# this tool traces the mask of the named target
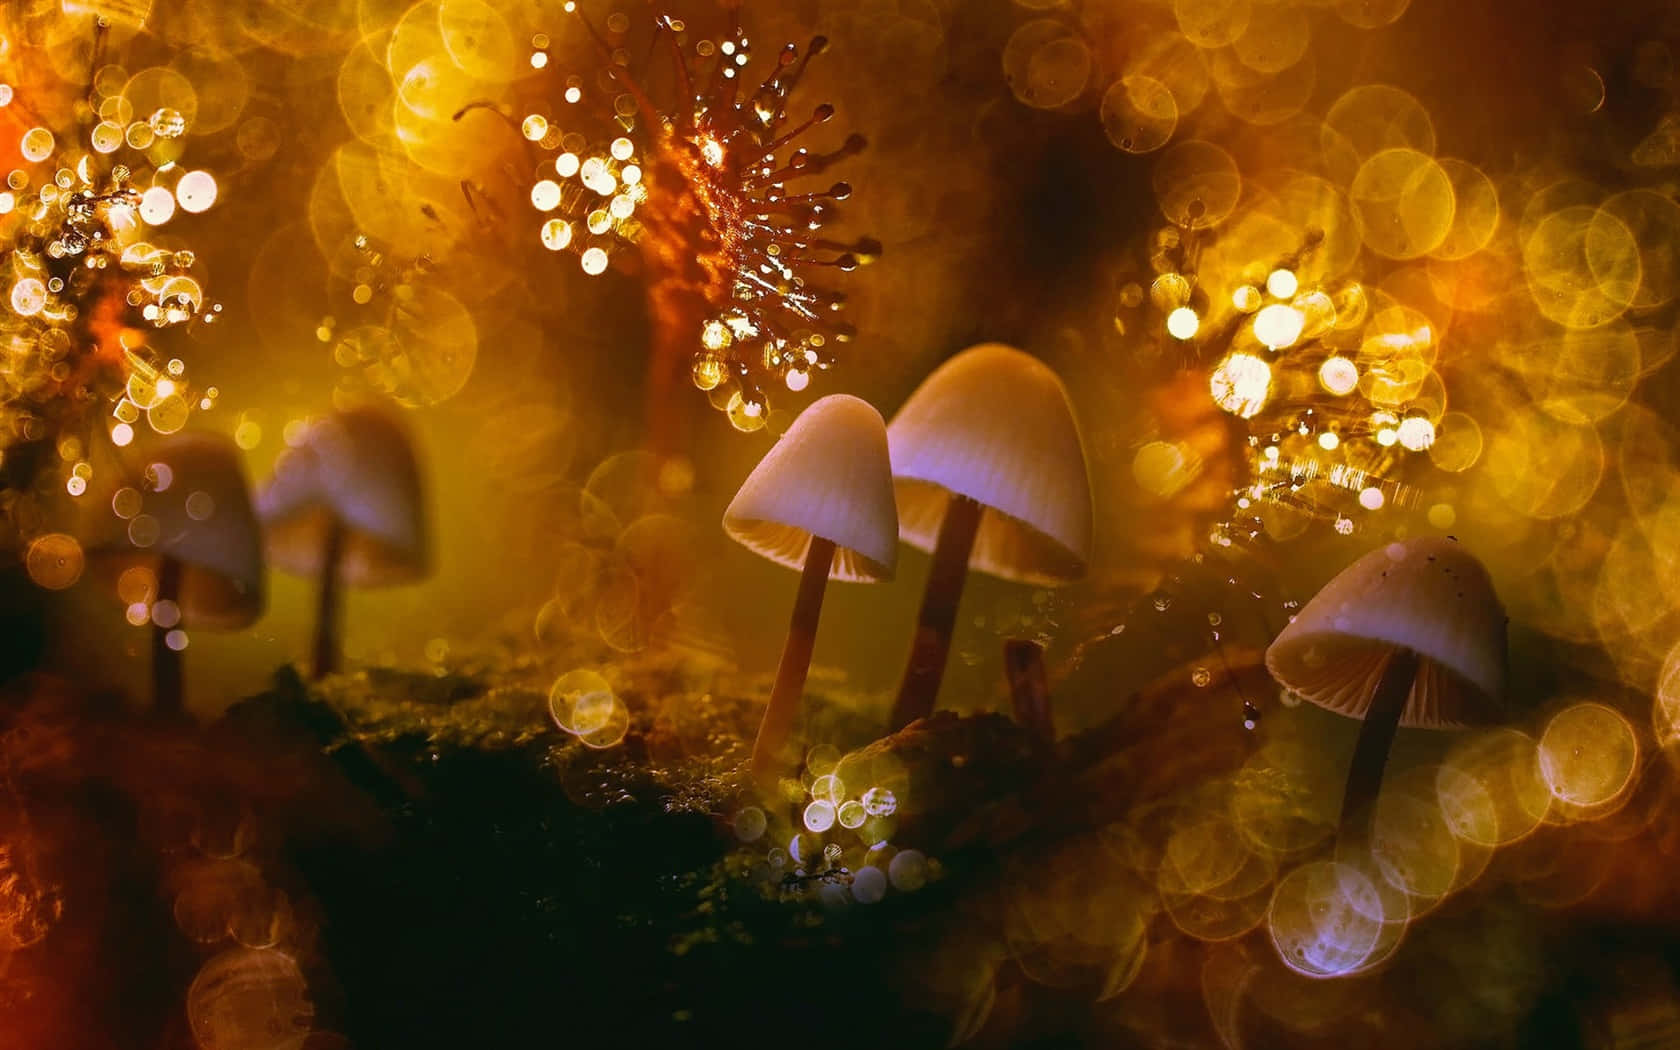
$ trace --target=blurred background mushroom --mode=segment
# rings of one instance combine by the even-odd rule
[[[768,705],[753,746],[752,768],[760,779],[772,777],[786,764],[784,756],[803,692],[828,579],[870,582],[891,579],[896,568],[898,524],[884,420],[869,403],[848,395],[832,395],[815,401],[795,422],[746,479],[725,514],[724,527],[731,537],[774,562],[802,570],[799,590]]]
[[[297,446],[277,463],[275,474],[259,493],[257,507],[264,525],[269,556],[278,570],[318,579],[317,609],[309,672],[317,678],[337,670],[340,650],[341,586],[376,587],[404,584],[424,578],[431,567],[420,470],[406,431],[391,412],[381,407],[364,406],[335,413],[310,426]]]
[[[1499,721],[1506,663],[1506,616],[1486,570],[1462,545],[1449,538],[1423,537],[1389,544],[1360,558],[1322,588],[1275,640],[1265,654],[1268,669],[1279,683],[1306,701],[1362,722],[1346,783],[1339,826],[1343,835],[1356,834],[1379,792],[1389,750],[1397,727],[1446,728]]]
[[[911,395],[888,428],[903,540],[933,556],[909,659],[890,721],[895,730],[932,712],[938,695],[965,580],[970,568],[1013,581],[1052,587],[1082,577],[1090,557],[1093,511],[1087,466],[1079,432],[1065,388],[1053,371],[1030,355],[1000,343],[974,345],[941,365]]]
[[[253,509],[238,448],[222,434],[183,432],[160,439],[144,451],[110,499],[114,513],[104,530],[122,529],[121,535],[108,535],[94,545],[91,560],[114,578],[131,624],[152,626],[153,705],[157,711],[176,715],[184,709],[181,652],[188,646],[187,628],[234,630],[252,624],[262,613],[266,599],[261,534]]]

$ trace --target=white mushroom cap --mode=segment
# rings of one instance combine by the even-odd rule
[[[970,562],[972,568],[1009,580],[1052,586],[1084,576],[1090,558],[1094,516],[1088,472],[1080,435],[1065,388],[1054,372],[1035,358],[1002,344],[976,345],[943,363],[916,389],[892,421],[888,434],[900,508],[900,538],[925,551],[934,547],[951,493],[971,498],[985,507]]]
[[[375,407],[361,407],[334,414],[311,425],[299,446],[285,454],[276,466],[276,473],[258,495],[257,510],[266,527],[269,558],[279,570],[311,577],[320,573],[328,528],[335,517],[345,531],[339,566],[340,579],[353,586],[371,587],[403,583],[424,577],[429,569],[429,555],[419,470],[407,434],[392,414]]]
[[[810,404],[747,477],[725,513],[724,528],[730,536],[768,559],[795,569],[802,569],[814,535],[837,545],[829,578],[863,582],[891,579],[896,569],[898,522],[885,424],[878,411],[857,397],[836,394]]]
[[[1277,681],[1309,702],[1363,720],[1391,652],[1400,646],[1419,654],[1419,668],[1400,720],[1403,726],[1446,727],[1497,720],[1505,676],[1506,616],[1485,568],[1457,542],[1438,536],[1395,542],[1362,557],[1329,582],[1279,635],[1266,652],[1267,668]]]
[[[132,458],[129,473],[146,475],[146,489],[139,517],[148,516],[157,523],[156,538],[143,547],[135,545],[128,534],[105,542],[95,554],[108,573],[141,566],[159,574],[164,557],[180,563],[180,576],[175,599],[186,627],[234,630],[254,622],[264,609],[266,597],[260,528],[254,513],[239,451],[229,438],[214,433],[180,432],[148,445]]]

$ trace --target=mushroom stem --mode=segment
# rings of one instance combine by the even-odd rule
[[[311,679],[319,679],[337,670],[339,661],[338,621],[340,617],[339,577],[345,537],[345,530],[341,521],[334,515],[330,520],[324,543],[318,588],[318,601],[315,631],[312,649]]]
[[[168,629],[154,620],[152,631],[153,710],[163,714],[177,715],[184,709],[183,669],[180,653],[167,644]],[[158,569],[156,603],[169,602],[178,603],[183,564],[175,557],[163,556]]]
[[[1004,665],[1011,692],[1015,720],[1038,740],[1048,743],[1055,740],[1051,703],[1042,646],[1030,640],[1010,639],[1004,642]]]
[[[1387,661],[1358,735],[1345,788],[1339,824],[1340,838],[1362,837],[1361,831],[1369,826],[1370,809],[1379,796],[1385,764],[1419,665],[1419,655],[1408,647],[1396,647]]]
[[[761,781],[773,778],[781,769],[783,751],[790,737],[802,696],[812,654],[824,595],[836,548],[835,542],[813,536],[803,569],[787,636],[767,708],[761,722],[752,752],[752,770]]]
[[[897,731],[909,723],[932,714],[948,657],[951,639],[970,558],[984,508],[979,502],[961,495],[951,495],[932,555],[932,562],[909,659],[891,717],[890,731]]]

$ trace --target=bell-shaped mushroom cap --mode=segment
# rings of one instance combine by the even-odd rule
[[[1093,517],[1089,478],[1080,435],[1063,383],[1045,364],[1022,352],[1000,344],[980,344],[942,363],[911,395],[887,429],[900,510],[900,533],[902,540],[927,551],[934,547],[951,493],[971,498],[990,510],[983,515],[970,560],[970,567],[1006,579],[1051,586],[1084,576],[1090,557]]]
[[[837,545],[829,578],[862,582],[890,579],[896,570],[898,523],[885,426],[880,413],[866,402],[848,395],[829,395],[809,405],[747,477],[725,513],[724,528],[731,537],[768,559],[795,569],[802,569],[814,535]]]
[[[1400,646],[1419,654],[1419,666],[1401,717],[1402,726],[1447,727],[1497,720],[1505,676],[1506,616],[1485,568],[1457,542],[1438,536],[1393,543],[1362,557],[1329,582],[1278,636],[1265,653],[1268,670],[1278,682],[1312,703],[1363,720],[1391,652]]]
[[[239,451],[230,439],[215,433],[179,432],[145,447],[138,456],[130,457],[129,474],[144,474],[147,486],[140,513],[127,523],[127,534],[102,543],[96,555],[108,573],[141,566],[159,574],[164,557],[181,565],[175,599],[186,627],[236,630],[257,620],[266,600],[260,528],[254,513]]]
[[[257,500],[257,510],[266,527],[269,558],[277,568],[296,575],[317,576],[321,570],[329,527],[335,519],[344,531],[339,564],[340,579],[353,586],[372,587],[403,583],[426,576],[430,564],[419,469],[407,434],[394,415],[381,408],[366,406],[335,413],[310,425],[300,445],[283,456]]]

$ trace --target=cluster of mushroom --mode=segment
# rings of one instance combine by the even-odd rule
[[[319,599],[310,673],[317,677],[335,669],[338,659],[339,587],[345,585],[369,587],[412,581],[426,575],[429,559],[419,469],[406,431],[386,409],[368,406],[337,412],[309,426],[298,446],[284,455],[275,476],[253,501],[237,447],[225,435],[187,431],[165,437],[132,456],[121,475],[144,480],[146,529],[101,537],[92,555],[112,576],[142,568],[153,582],[141,606],[153,625],[152,662],[154,708],[173,715],[183,710],[181,651],[185,646],[184,629],[236,630],[256,622],[266,607],[265,564],[319,580]]]
[[[950,358],[922,383],[888,427],[874,408],[854,397],[833,394],[812,404],[754,469],[725,513],[724,529],[742,544],[802,573],[787,640],[753,752],[752,769],[763,780],[784,771],[828,579],[873,582],[893,578],[899,540],[933,553],[909,660],[890,720],[894,730],[931,713],[946,663],[963,585],[970,569],[1044,587],[1082,576],[1090,556],[1093,514],[1086,461],[1066,390],[1051,369],[1029,355],[999,344],[981,344]],[[1342,834],[1356,836],[1376,800],[1393,734],[1398,726],[1447,727],[1497,720],[1505,674],[1505,616],[1486,569],[1452,538],[1426,537],[1388,544],[1354,563],[1313,599],[1269,647],[1266,664],[1277,681],[1300,697],[1363,722],[1343,799]],[[1044,738],[1053,736],[1042,660],[1033,643],[1010,642],[1004,654],[1019,721]]]
[[[932,561],[908,665],[891,715],[894,730],[932,712],[948,656],[961,593],[969,570],[1040,586],[1055,586],[1083,576],[1090,557],[1093,513],[1086,457],[1066,390],[1054,372],[1033,357],[1001,344],[978,344],[937,368],[909,398],[889,427],[873,407],[847,394],[821,398],[800,415],[744,482],[723,519],[729,535],[769,559],[803,571],[790,627],[769,702],[753,748],[752,769],[761,780],[772,778],[789,765],[788,749],[811,656],[826,582],[830,579],[870,582],[892,579],[900,540],[932,552]],[[1017,696],[1038,697],[1021,716],[1048,737],[1049,720],[1035,646],[1027,656],[1012,655],[1012,676],[1038,688],[1017,689]]]

